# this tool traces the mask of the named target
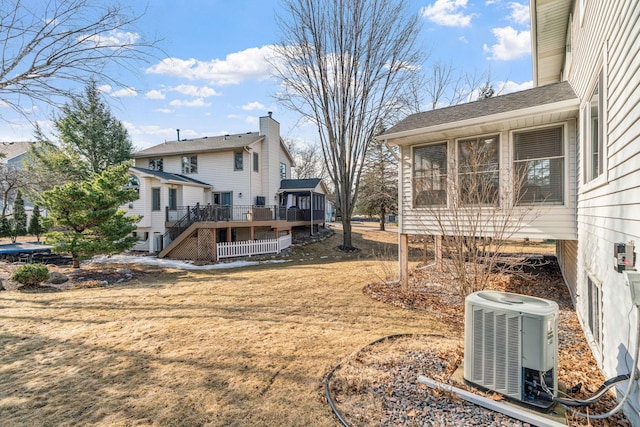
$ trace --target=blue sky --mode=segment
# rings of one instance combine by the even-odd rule
[[[254,131],[258,131],[258,118],[270,111],[281,124],[281,136],[305,143],[315,143],[317,131],[310,124],[299,124],[299,117],[276,103],[273,97],[278,88],[270,73],[269,65],[264,59],[270,48],[279,38],[274,14],[281,11],[278,1],[251,0],[151,0],[145,5],[135,3],[136,12],[146,11],[136,29],[148,38],[161,38],[160,46],[167,56],[147,64],[140,64],[137,74],[114,69],[119,80],[125,83],[126,88],[113,88],[106,85],[101,88],[115,116],[127,126],[135,148],[141,149],[176,138],[176,129],[180,129],[180,138],[188,138]],[[453,65],[456,69],[470,73],[490,73],[493,85],[506,93],[532,87],[528,0],[408,0],[412,11],[420,15],[423,25],[419,42],[429,54],[426,69],[436,60]],[[31,123],[0,105],[0,141],[31,140],[33,135]],[[38,106],[30,114],[31,121],[38,121],[45,131],[50,130],[52,110],[45,106]]]

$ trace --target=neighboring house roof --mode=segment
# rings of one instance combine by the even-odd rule
[[[571,103],[579,101],[569,83],[565,81],[558,83],[471,102],[424,112],[413,114],[398,123],[377,138],[382,140],[386,136],[400,134],[441,125],[450,124],[472,119],[479,119],[494,115],[506,114],[521,110],[570,101]]]
[[[4,153],[5,157],[1,159],[1,161],[7,163],[11,160],[24,155],[34,143],[30,141],[18,141],[14,142],[0,142],[0,153]]]
[[[306,179],[285,179],[281,180],[279,193],[291,193],[306,192],[315,191],[320,185],[320,190],[325,194],[330,193],[321,178],[308,178]]]
[[[148,169],[137,167],[131,167],[130,169],[134,170],[143,174],[150,175],[158,178],[162,180],[180,183],[195,184],[199,186],[207,187],[211,187],[211,184],[206,183],[183,175]]]
[[[257,132],[248,132],[250,133],[211,137],[207,137],[177,141],[169,141],[134,153],[133,158],[140,158],[155,157],[165,155],[173,155],[194,153],[218,151],[225,151],[242,149],[265,138]]]

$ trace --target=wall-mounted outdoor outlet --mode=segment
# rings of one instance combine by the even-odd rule
[[[624,273],[625,276],[630,289],[630,292],[633,304],[640,308],[640,272],[631,271],[625,270]]]
[[[632,270],[635,265],[636,261],[635,247],[633,241],[626,243],[614,243],[614,269],[620,273],[626,270]]]

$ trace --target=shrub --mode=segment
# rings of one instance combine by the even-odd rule
[[[41,264],[28,264],[19,267],[12,273],[11,280],[12,280],[24,285],[37,285],[47,280],[49,276],[48,270],[46,266]]]

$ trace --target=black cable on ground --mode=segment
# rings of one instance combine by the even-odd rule
[[[331,395],[330,391],[329,382],[336,370],[338,370],[346,359],[344,359],[330,370],[323,381],[325,396],[329,405],[336,416],[343,425],[345,427],[350,427],[348,423],[342,414],[338,409]],[[364,349],[383,341],[406,337],[415,337],[419,336],[445,338],[445,336],[440,334],[407,334],[394,334],[377,339],[363,347],[354,354],[361,352]]]

